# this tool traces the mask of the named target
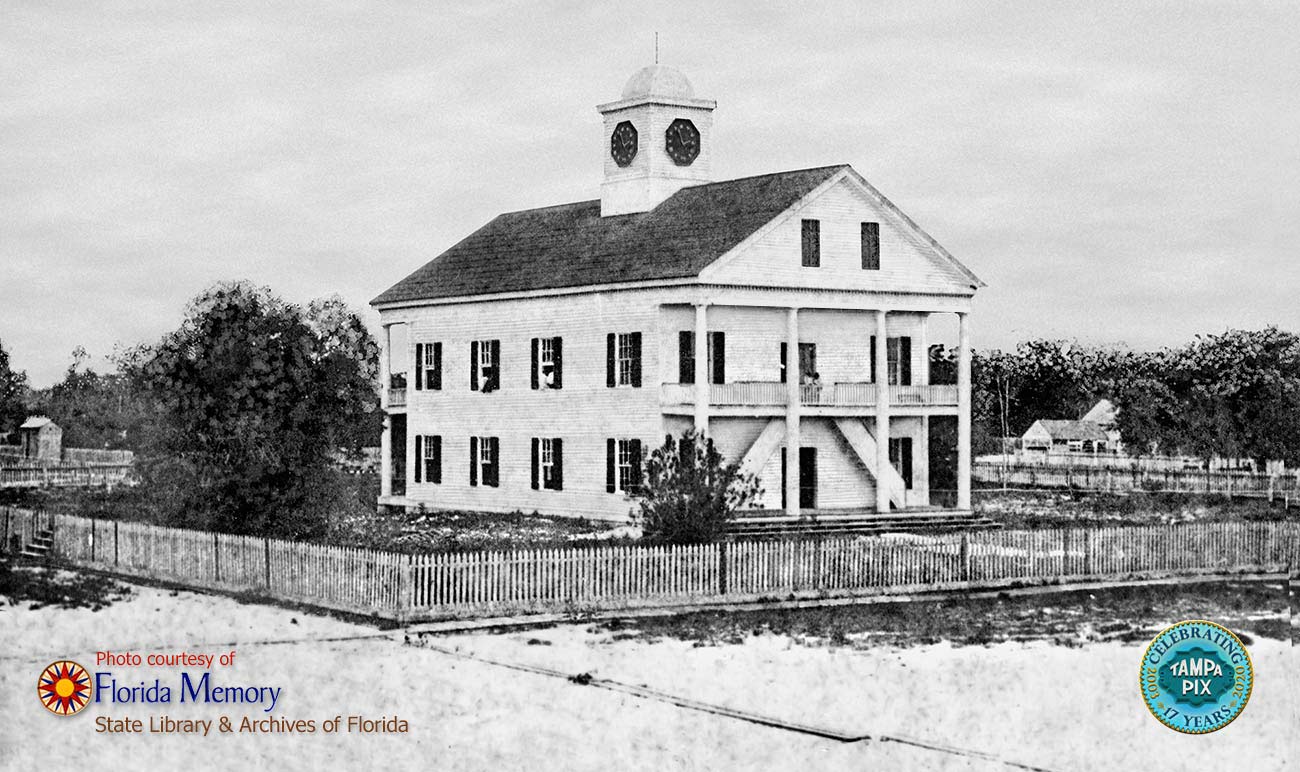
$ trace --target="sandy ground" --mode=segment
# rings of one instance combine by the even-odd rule
[[[404,644],[364,626],[213,596],[136,587],[132,597],[101,611],[0,608],[0,768],[7,770],[118,769],[703,769],[1014,769],[959,752],[978,751],[1043,769],[1284,769],[1287,755],[1294,755],[1296,719],[1286,680],[1297,664],[1289,644],[1259,639],[1252,648],[1257,686],[1245,714],[1225,730],[1200,738],[1168,731],[1147,713],[1136,690],[1140,645],[1102,644],[1079,648],[1013,643],[984,647],[934,646],[861,650],[799,646],[782,636],[759,635],[737,645],[697,647],[681,641],[616,640],[618,634],[577,626],[502,635],[465,635],[435,639],[434,644],[471,655],[642,684],[700,701],[847,732],[905,737],[954,747],[948,753],[888,742],[845,743],[751,723]],[[277,716],[322,720],[337,715],[400,716],[411,724],[408,734],[223,735],[101,734],[95,732],[95,716],[200,718],[262,716],[248,706],[98,704],[68,719],[48,714],[35,699],[35,680],[48,661],[69,657],[93,669],[97,650],[236,652],[236,666],[215,672],[227,684],[270,684],[284,687]],[[178,674],[161,668],[111,668],[120,682],[178,682]]]

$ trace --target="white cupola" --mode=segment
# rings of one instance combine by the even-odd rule
[[[662,65],[653,65],[640,70],[628,80],[620,100],[597,106],[604,119],[603,147],[604,173],[601,191],[602,217],[648,211],[683,187],[710,182],[712,112],[716,106],[716,101],[696,98],[692,85],[681,71]]]

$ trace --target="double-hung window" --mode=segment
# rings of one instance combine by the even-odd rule
[[[470,486],[480,486],[497,487],[499,483],[499,438],[487,436],[471,436],[470,441]]]
[[[414,387],[416,391],[427,390],[440,390],[442,378],[442,342],[415,343],[415,368]]]
[[[611,493],[619,492],[629,494],[639,490],[642,483],[642,442],[638,439],[619,439],[609,438],[607,442],[606,477],[606,490]]]
[[[487,393],[500,389],[500,362],[501,356],[499,340],[477,340],[471,342],[471,362],[470,385],[472,390]]]
[[[536,389],[558,389],[562,387],[562,337],[533,338],[531,342],[531,354],[532,358],[531,369],[531,388]]]
[[[609,333],[607,337],[607,386],[612,388],[622,386],[640,387],[642,382],[642,364],[641,360],[642,344],[642,336],[640,332]]]
[[[563,443],[561,438],[532,438],[532,489],[563,490]]]
[[[415,453],[414,482],[418,483],[423,482],[438,484],[442,483],[441,466],[441,451],[442,439],[441,435],[416,435],[414,439],[415,445]]]

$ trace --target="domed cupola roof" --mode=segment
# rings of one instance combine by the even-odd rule
[[[679,99],[694,99],[695,93],[692,85],[683,73],[671,67],[658,64],[645,67],[635,73],[628,81],[622,92],[622,99],[627,100],[651,97],[663,97]]]

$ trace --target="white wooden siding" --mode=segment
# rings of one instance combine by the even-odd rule
[[[852,179],[844,179],[788,214],[780,224],[751,243],[744,244],[700,275],[709,281],[767,286],[816,288],[821,287],[881,291],[903,291],[972,294],[971,282],[923,238],[867,194]],[[804,218],[820,220],[821,267],[801,266],[801,222]],[[865,221],[880,222],[880,270],[864,270],[861,266],[861,224]]]

